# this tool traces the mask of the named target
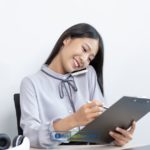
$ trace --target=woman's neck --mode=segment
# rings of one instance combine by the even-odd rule
[[[49,68],[56,72],[61,74],[65,74],[61,61],[61,58],[60,60],[59,55],[57,55],[48,66],[48,68]]]

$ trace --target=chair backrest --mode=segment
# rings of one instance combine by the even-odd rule
[[[16,113],[17,123],[18,135],[23,135],[23,131],[21,127],[20,126],[20,119],[21,115],[20,102],[20,95],[21,94],[17,93],[15,94],[14,95],[14,101]]]

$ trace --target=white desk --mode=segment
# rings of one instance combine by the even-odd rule
[[[80,150],[78,149],[85,150],[122,150],[128,148],[132,148],[140,146],[144,146],[142,145],[135,145],[127,144],[126,146],[120,147],[109,145],[69,145],[65,146],[67,145],[58,146],[57,148],[51,149],[49,150]],[[38,150],[40,149],[36,149],[32,148],[29,150]]]

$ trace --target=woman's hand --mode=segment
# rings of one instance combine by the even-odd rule
[[[91,102],[86,104],[81,107],[80,108],[75,114],[74,112],[74,117],[76,121],[78,127],[79,126],[83,126],[91,122],[92,121],[101,114],[102,114],[102,113],[104,110],[102,103],[100,103],[100,102],[96,100],[92,100]]]
[[[82,126],[83,124],[83,126],[87,124],[92,121],[104,111],[104,109],[102,107],[102,103],[100,103],[100,102],[96,100],[92,100],[91,102],[86,104],[81,107],[80,108],[78,111],[69,116],[65,117],[65,118],[54,121],[53,124],[54,130],[59,131],[67,131],[78,126]]]
[[[122,146],[126,144],[133,139],[132,138],[132,137],[135,130],[136,124],[134,120],[132,124],[132,125],[129,130],[125,130],[118,127],[116,129],[117,132],[113,132],[111,131],[109,132],[110,136],[114,138],[115,139],[114,143],[116,144],[114,145],[121,146]]]

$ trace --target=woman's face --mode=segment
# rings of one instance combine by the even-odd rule
[[[75,71],[80,70],[87,67],[89,64],[95,57],[98,51],[98,40],[89,38],[78,38],[70,39],[72,38],[68,38],[63,41],[63,46],[61,50],[60,51],[59,56],[61,65],[63,69],[64,73],[72,72]]]

